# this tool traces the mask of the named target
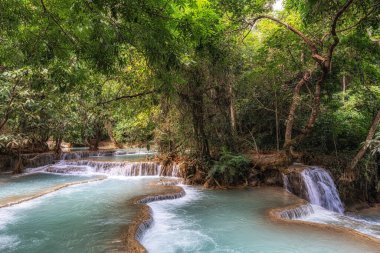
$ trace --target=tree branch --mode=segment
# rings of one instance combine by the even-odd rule
[[[350,6],[355,0],[348,0],[336,14],[333,19],[333,21],[331,25],[331,28],[330,33],[333,38],[334,42],[330,45],[327,55],[327,60],[325,63],[325,67],[328,71],[329,70],[331,65],[333,53],[336,47],[340,41],[338,36],[337,35],[337,30],[336,32],[337,24],[337,23],[341,17],[344,13]]]
[[[351,162],[348,167],[348,171],[353,171],[356,166],[361,159],[362,159],[366,152],[369,146],[371,141],[373,138],[375,134],[380,121],[380,110],[379,110],[373,120],[370,128],[368,132],[366,140],[363,145],[358,152]]]
[[[17,94],[16,89],[19,84],[20,84],[20,80],[17,80],[13,87],[12,88],[10,94],[10,99],[7,105],[7,110],[6,108],[5,113],[3,117],[3,118],[0,123],[0,132],[5,125],[9,119],[9,117],[12,112],[12,107],[11,109],[14,100],[15,100]]]
[[[77,45],[77,41],[74,39],[72,35],[71,35],[65,30],[54,16],[54,15],[51,14],[46,7],[44,0],[40,0],[40,2],[42,6],[44,13],[46,13],[53,21],[56,24],[66,37],[68,37],[71,42],[75,45]]]
[[[325,62],[325,58],[320,55],[317,48],[316,44],[303,33],[297,29],[290,25],[276,18],[266,15],[261,15],[257,17],[256,17],[250,21],[249,22],[252,26],[258,21],[262,19],[268,19],[273,21],[279,24],[284,26],[302,39],[312,52],[312,56],[318,63],[322,64]]]

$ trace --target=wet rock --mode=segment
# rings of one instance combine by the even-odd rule
[[[267,185],[274,186],[283,186],[283,181],[281,172],[277,169],[267,169],[263,171],[260,176],[262,182]]]

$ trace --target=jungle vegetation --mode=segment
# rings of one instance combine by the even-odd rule
[[[0,149],[3,154],[48,151],[47,140],[55,141],[54,150],[58,153],[62,142],[85,145],[97,150],[100,140],[110,139],[117,145],[127,144],[154,147],[169,157],[187,157],[200,166],[208,178],[214,176],[227,183],[244,173],[249,161],[241,154],[262,153],[279,153],[286,164],[302,159],[313,162],[321,155],[332,159],[332,169],[337,176],[351,182],[353,174],[360,185],[380,191],[378,166],[380,106],[380,2],[375,0],[109,0],[1,0],[0,8]],[[234,176],[226,176],[225,171]]]

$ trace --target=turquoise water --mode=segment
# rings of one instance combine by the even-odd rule
[[[108,156],[90,156],[91,161],[92,160],[101,161],[113,161],[117,162],[128,161],[132,162],[137,161],[145,161],[154,158],[154,154],[128,154],[124,155]]]
[[[380,213],[373,212],[369,213],[355,214],[344,215],[324,209],[318,206],[312,206],[314,212],[298,219],[301,220],[316,223],[326,224],[330,224],[342,227],[353,229],[357,231],[371,236],[380,239]]]
[[[130,161],[132,162],[137,161],[146,161],[155,157],[156,153],[145,150],[117,150],[112,154],[114,155],[104,155],[100,153],[100,155],[96,156],[90,156],[90,159],[100,161],[117,161],[115,162]]]
[[[143,237],[142,242],[149,252],[158,253],[185,252],[242,252],[290,253],[305,252],[309,253],[326,252],[342,253],[367,252],[379,252],[361,241],[357,241],[350,237],[303,226],[286,225],[274,223],[267,216],[268,209],[293,204],[298,200],[292,195],[281,189],[275,188],[254,188],[224,191],[214,191],[184,186],[187,195],[180,199],[155,202],[148,204],[152,207],[154,218],[154,225]],[[117,176],[110,170],[105,180],[68,187],[42,197],[9,207],[0,208],[0,253],[22,253],[37,252],[42,253],[59,252],[124,252],[125,248],[121,239],[122,234],[138,210],[129,202],[133,197],[154,192],[156,188],[151,183],[159,181],[158,177],[133,177]],[[85,171],[83,176],[75,175],[62,175],[43,173],[37,173],[15,177],[8,175],[0,177],[0,201],[5,199],[31,195],[64,183],[79,181],[90,178],[91,173]],[[376,210],[360,215],[376,218]],[[68,167],[72,165],[61,165]]]
[[[151,203],[155,221],[153,228],[148,231],[143,238],[142,244],[151,252],[163,253],[178,252],[239,252],[243,253],[252,252],[271,252],[275,253],[288,252],[306,252],[311,253],[324,252],[342,253],[361,252],[378,252],[378,249],[371,248],[360,241],[353,241],[351,237],[335,234],[325,231],[321,231],[304,226],[281,225],[272,223],[266,215],[268,208],[284,206],[293,203],[295,198],[281,189],[267,188],[260,188],[244,190],[216,191],[202,190],[186,187],[187,194],[184,198],[176,200],[169,200]]]
[[[107,179],[102,181],[69,187],[37,199],[14,206],[0,209],[0,252],[10,252],[24,253],[37,252],[41,253],[62,252],[117,252],[125,249],[120,238],[122,233],[135,214],[135,208],[128,201],[133,197],[151,192],[153,189],[147,185],[158,179],[135,177],[137,178]]]
[[[66,183],[75,182],[90,178],[89,177],[79,176],[61,175],[42,173],[36,173],[34,174],[30,174],[19,176],[3,175],[0,179],[0,203],[3,203],[7,201],[7,199],[13,199],[17,198],[28,197],[45,190],[47,190],[52,187]]]
[[[366,220],[380,223],[380,204],[379,204],[376,206],[371,208],[365,209],[357,213],[357,216],[361,218],[366,219]]]

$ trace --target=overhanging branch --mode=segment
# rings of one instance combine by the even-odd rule
[[[289,30],[301,38],[309,48],[312,52],[312,56],[318,63],[322,64],[325,60],[319,53],[316,44],[303,33],[294,27],[276,18],[266,15],[261,15],[257,17],[256,17],[248,22],[253,26],[256,22],[262,19],[268,19],[273,21],[281,25],[286,27]]]

